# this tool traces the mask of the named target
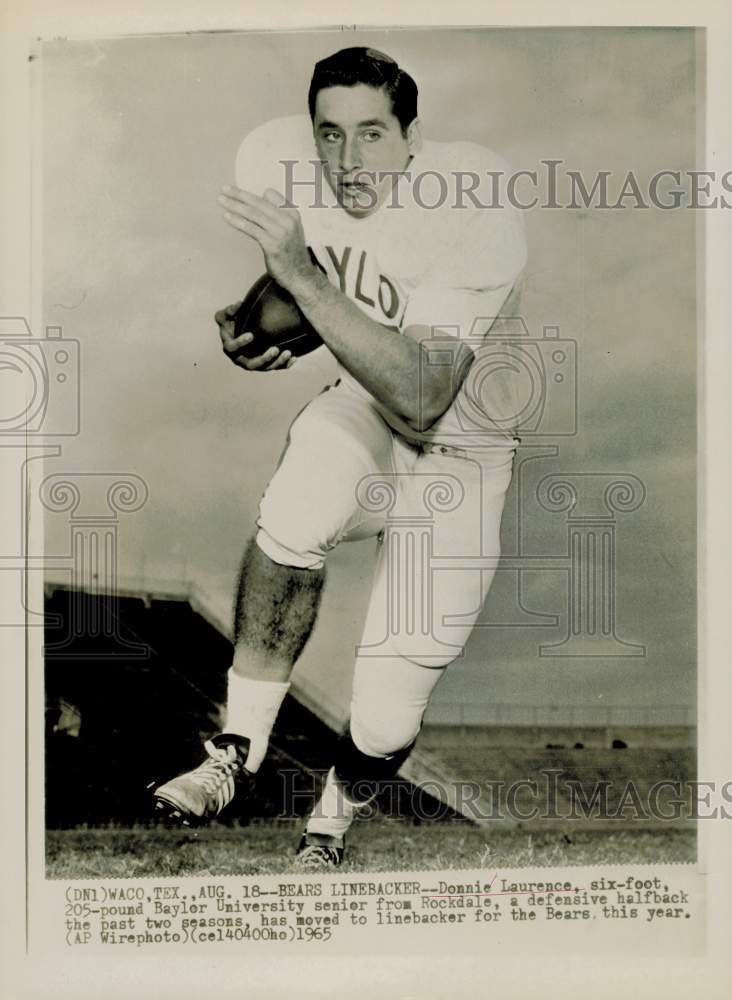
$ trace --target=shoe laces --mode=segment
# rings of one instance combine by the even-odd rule
[[[201,784],[205,791],[216,798],[217,807],[219,811],[230,802],[234,795],[235,789],[235,777],[240,767],[237,751],[233,744],[229,744],[223,747],[218,747],[211,741],[205,741],[204,746],[210,758],[198,767],[194,773],[196,781]]]
[[[298,854],[298,860],[301,865],[308,867],[336,867],[339,863],[339,855],[335,848],[324,845],[308,845]]]

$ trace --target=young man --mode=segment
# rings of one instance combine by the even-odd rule
[[[233,798],[238,777],[258,771],[294,665],[313,628],[322,591],[327,553],[342,541],[373,536],[381,540],[363,639],[357,653],[349,727],[299,846],[299,862],[306,866],[333,867],[342,861],[345,834],[359,807],[373,791],[373,782],[394,776],[415,742],[429,698],[448,664],[459,656],[480,611],[498,559],[500,520],[516,443],[505,416],[511,406],[510,386],[501,374],[471,379],[477,368],[475,353],[515,286],[525,263],[523,228],[517,213],[506,206],[486,209],[471,191],[506,168],[491,152],[469,143],[422,143],[417,115],[417,85],[390,57],[371,49],[350,47],[316,64],[309,92],[309,149],[293,118],[267,124],[246,139],[237,158],[237,187],[226,188],[221,198],[226,222],[261,246],[268,272],[289,292],[340,364],[341,378],[312,401],[293,422],[284,453],[261,501],[257,534],[245,553],[238,595],[233,663],[229,676],[226,731],[205,745],[210,758],[196,769],[156,789],[158,808],[195,821],[214,816]],[[270,185],[261,196],[261,176],[272,177],[279,160],[313,162],[312,140],[327,183],[298,189],[304,203],[299,209]],[[238,354],[252,335],[233,336],[234,306],[217,314],[224,350],[235,363],[252,372],[291,366],[294,359],[274,348],[252,360]],[[387,524],[423,525],[428,515],[433,553],[465,561],[459,570],[431,573],[428,560],[414,554],[414,531],[383,537]],[[406,571],[417,557],[419,572]]]

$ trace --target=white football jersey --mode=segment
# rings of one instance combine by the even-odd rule
[[[524,268],[527,255],[521,213],[506,204],[502,183],[508,175],[507,165],[491,151],[476,144],[425,142],[384,204],[372,215],[354,219],[339,207],[320,169],[308,116],[275,119],[254,130],[242,142],[236,160],[236,185],[260,195],[269,187],[285,195],[300,210],[307,242],[330,281],[375,321],[402,331],[414,325],[431,327],[435,339],[442,332],[458,337],[478,353],[471,370],[449,409],[425,433],[416,432],[377,400],[373,401],[390,425],[410,439],[460,447],[513,446],[515,434],[511,416],[516,409],[516,390],[510,365],[494,363],[484,349],[487,335]],[[449,364],[444,339],[425,355],[425,364]],[[355,391],[372,397],[341,365],[341,379]],[[479,205],[466,193],[472,189]]]

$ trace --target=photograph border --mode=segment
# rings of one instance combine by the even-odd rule
[[[712,621],[723,622],[729,542],[724,500],[728,486],[724,432],[730,411],[724,387],[725,372],[729,370],[729,306],[725,294],[725,261],[732,259],[730,236],[718,211],[699,217],[705,251],[696,258],[706,279],[707,297],[699,296],[699,415],[699,544],[698,776],[725,781],[724,762],[730,759],[724,704],[729,702],[730,682],[723,669],[725,644],[720,630],[712,632]],[[128,5],[123,13],[90,15],[86,4],[75,3],[49,16],[39,3],[18,14],[4,43],[10,54],[3,80],[3,101],[11,94],[15,157],[3,172],[3,207],[10,206],[8,231],[29,253],[9,255],[9,239],[3,246],[3,263],[9,262],[3,287],[3,315],[23,315],[40,322],[39,203],[31,204],[29,179],[38,172],[38,145],[31,156],[28,147],[28,102],[23,100],[29,80],[23,54],[30,38],[68,32],[69,37],[109,37],[119,34],[175,33],[192,30],[196,21],[203,30],[238,31],[260,26],[272,17],[271,7],[243,16],[234,4],[218,4],[227,11],[200,18],[189,4],[162,8],[161,28],[149,30],[159,11]],[[3,831],[9,891],[2,903],[9,934],[3,948],[22,957],[27,949],[30,924],[43,907],[43,888],[31,871],[43,857],[42,804],[30,789],[42,787],[42,729],[32,707],[42,695],[42,672],[38,672],[42,629],[10,631],[10,663],[21,654],[27,668],[23,684],[15,672],[2,678],[6,705],[25,705],[24,718],[11,711],[1,734],[5,761],[18,760],[18,746],[24,746],[27,764],[24,782],[5,774],[12,785],[10,810],[14,818],[23,817],[23,850],[15,824]],[[729,16],[721,3],[688,4],[619,5],[609,12],[601,7],[576,4],[553,6],[550,24],[564,17],[624,25],[638,18],[642,24],[682,22],[707,29],[708,126],[699,137],[701,164],[721,172],[731,163],[730,128],[722,98],[731,76],[721,65],[732,35]],[[706,951],[704,957],[664,961],[650,978],[633,955],[611,984],[613,993],[625,982],[638,984],[643,973],[650,995],[681,996],[682,987],[703,978],[706,992],[723,985],[725,927],[729,927],[730,903],[723,884],[730,871],[730,846],[724,823],[700,825],[698,871],[707,878]],[[121,971],[111,957],[87,962],[75,994],[63,992],[71,985],[70,960],[54,956],[54,967],[44,970],[43,980],[58,996],[93,994],[97,969],[116,992],[139,978],[141,963],[129,960],[136,969]],[[567,967],[568,955],[556,955],[548,979],[573,989],[600,972],[601,963],[594,959]],[[491,4],[490,13],[503,26],[544,26],[548,16],[545,6],[531,3],[507,17],[509,4]],[[418,996],[435,995],[438,981],[450,989],[448,955],[428,963],[435,975],[421,973],[403,987]],[[253,979],[261,996],[287,990],[252,954],[246,960],[259,967]],[[524,965],[520,989],[528,993],[546,978],[546,959],[534,958]],[[30,511],[24,525],[26,552],[42,551],[43,524]],[[185,963],[187,991],[193,992],[193,980],[186,975],[195,965],[197,980],[204,983],[214,961],[197,956]],[[466,961],[460,988],[466,992],[485,972],[477,958]],[[23,607],[40,607],[38,581],[25,573]],[[423,26],[438,25],[441,8],[434,4],[414,9]],[[312,30],[335,25],[330,4],[312,12]],[[15,982],[30,983],[28,962],[23,956],[14,969]],[[377,5],[372,22],[358,24],[365,28],[393,27]],[[27,442],[29,481],[41,482]],[[304,28],[290,9],[283,16],[291,30]],[[324,975],[333,980],[332,956],[323,960]],[[24,898],[24,921],[18,921],[18,898]],[[19,857],[23,857],[24,885],[19,881]],[[9,192],[23,192],[13,205]],[[474,20],[450,27],[479,26]],[[10,604],[19,597],[8,586]],[[28,959],[36,958],[31,938]],[[399,11],[400,26],[408,15]],[[459,15],[451,8],[451,22]],[[383,967],[397,968],[390,960]]]

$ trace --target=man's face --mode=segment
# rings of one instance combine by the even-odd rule
[[[349,215],[362,217],[372,214],[388,197],[395,179],[386,172],[400,172],[405,169],[417,142],[416,122],[411,125],[405,138],[398,120],[392,112],[390,100],[385,90],[360,84],[350,87],[336,86],[323,89],[317,94],[313,127],[318,154],[325,164],[326,175],[340,205]]]

